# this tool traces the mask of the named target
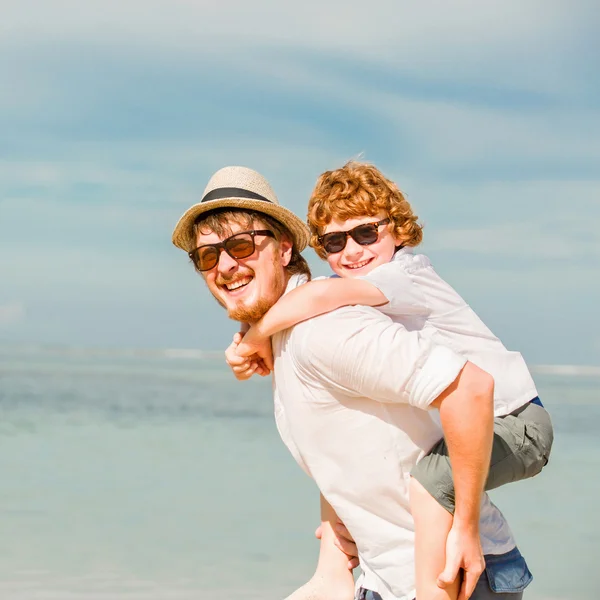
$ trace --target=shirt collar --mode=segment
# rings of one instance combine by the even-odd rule
[[[303,284],[308,282],[308,276],[304,274],[295,274],[290,277],[285,290],[284,295],[291,291],[293,289]]]
[[[406,246],[401,248],[395,252],[392,258],[392,260],[398,260],[402,258],[404,256],[408,254],[414,254],[414,248],[412,247]]]

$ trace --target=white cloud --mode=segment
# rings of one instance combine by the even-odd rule
[[[568,47],[579,40],[587,30],[591,31],[596,12],[593,3],[579,2],[576,9],[569,2],[535,0],[526,3],[510,0],[500,3],[484,3],[473,0],[460,0],[450,3],[440,0],[422,3],[393,0],[377,0],[368,4],[331,1],[306,0],[300,10],[296,4],[266,0],[219,2],[215,0],[153,0],[139,1],[99,0],[82,3],[78,0],[4,0],[0,36],[6,43],[73,42],[126,44],[130,52],[148,52],[157,59],[166,52],[212,54],[217,59],[227,56],[239,63],[252,61],[246,50],[256,46],[338,52],[347,56],[375,58],[385,64],[417,73],[426,70],[448,79],[456,79],[457,75],[469,73],[480,79],[494,81],[505,63],[512,64],[511,77],[533,90],[552,83],[562,62],[569,59]],[[529,68],[549,54],[557,56],[557,61],[544,61],[544,68]],[[562,74],[569,79],[571,73],[567,70]]]
[[[24,305],[19,303],[0,304],[0,327],[10,326],[20,322],[24,319],[26,314]]]
[[[562,261],[572,261],[584,257],[589,260],[600,261],[600,238],[596,233],[600,224],[600,217],[580,222],[574,230],[574,223],[557,224],[556,228],[545,228],[542,224],[518,221],[511,221],[498,225],[491,225],[468,228],[455,228],[438,231],[428,247],[436,251],[452,249],[505,258],[518,258],[524,261],[532,259],[558,259]],[[590,275],[595,271],[590,267]]]
[[[591,171],[600,160],[600,125],[591,93],[595,81],[581,74],[592,62],[594,3],[550,1],[484,3],[473,0],[418,2],[377,0],[368,4],[309,0],[301,6],[277,1],[109,0],[5,0],[0,23],[0,68],[13,85],[0,89],[0,127],[9,159],[0,163],[0,279],[4,288],[27,305],[32,339],[47,325],[47,337],[88,335],[86,328],[64,328],[72,317],[93,326],[93,309],[124,331],[135,310],[120,312],[123,305],[166,314],[185,331],[198,312],[198,294],[203,306],[212,302],[182,256],[170,246],[170,230],[184,209],[198,199],[211,172],[226,164],[244,164],[265,173],[285,204],[302,216],[316,175],[363,151],[403,188],[427,225],[425,249],[440,257],[468,298],[472,293],[495,314],[508,298],[526,293],[544,308],[578,290],[576,320],[589,321],[599,290],[593,275],[600,252],[599,184]],[[544,326],[515,308],[515,327],[524,340],[544,333]],[[567,363],[582,341],[572,333],[559,360]],[[452,249],[474,257],[470,265],[454,264]],[[570,265],[560,277],[552,272],[553,261],[561,259]],[[62,316],[46,320],[46,308]],[[523,266],[522,255],[539,262]],[[177,336],[164,341],[178,348]],[[13,304],[7,315],[19,316]]]

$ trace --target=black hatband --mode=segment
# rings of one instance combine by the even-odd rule
[[[241,198],[257,200],[268,202],[272,202],[260,194],[245,189],[233,187],[226,187],[224,188],[217,188],[207,193],[201,201],[201,203],[227,198]]]

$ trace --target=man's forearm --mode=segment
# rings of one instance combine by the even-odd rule
[[[455,492],[455,504],[454,525],[461,527],[478,527],[481,499],[490,464],[493,435],[493,400],[494,386],[492,377],[471,363],[467,363],[455,381],[433,404],[438,406],[452,467]]]

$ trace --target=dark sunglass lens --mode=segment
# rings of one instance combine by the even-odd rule
[[[333,233],[331,234],[326,234],[323,238],[323,246],[326,252],[331,254],[341,252],[344,248],[346,244],[346,235],[343,233]]]
[[[225,245],[227,250],[234,258],[239,259],[249,257],[255,250],[253,239],[251,235],[241,235],[239,236],[233,237],[227,240]]]
[[[358,244],[363,245],[368,245],[372,244],[376,242],[378,238],[378,230],[376,226],[371,224],[366,225],[358,226],[351,232],[352,237]]]
[[[217,264],[219,255],[218,249],[213,246],[207,246],[199,249],[195,254],[195,262],[198,269],[202,271],[209,270],[213,268]]]

